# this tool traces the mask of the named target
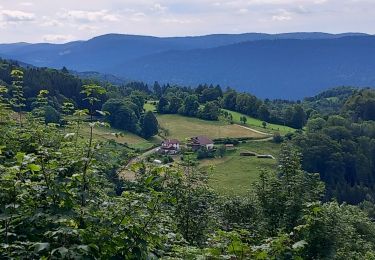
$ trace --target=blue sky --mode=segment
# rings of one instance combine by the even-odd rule
[[[0,43],[27,41],[25,42],[63,42],[88,39],[98,35],[109,33],[139,34],[143,35],[168,36],[202,35],[216,33],[230,33],[259,32],[272,33],[305,31],[320,31],[336,33],[345,32],[363,32],[375,34],[375,0],[231,0],[227,1],[219,0],[75,0],[57,1],[53,0],[0,0]]]

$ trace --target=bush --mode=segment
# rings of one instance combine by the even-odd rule
[[[56,109],[51,106],[47,106],[44,108],[45,114],[45,122],[46,124],[51,123],[59,123],[60,121],[60,114]]]
[[[276,132],[275,134],[274,132],[273,138],[273,142],[278,143],[284,142],[283,141],[283,137],[279,134],[281,133]]]
[[[214,143],[217,144],[229,144],[238,145],[240,142],[245,143],[249,140],[250,140],[254,139],[250,137],[244,137],[242,138],[222,138],[214,139]]]
[[[214,156],[214,155],[213,151],[210,151],[205,148],[202,148],[197,151],[197,158],[198,160],[208,158],[213,158]]]
[[[174,161],[172,157],[170,156],[164,156],[162,159],[163,164],[173,163],[172,162]]]
[[[216,153],[217,156],[222,158],[222,156],[223,158],[226,152],[226,146],[224,145],[220,145],[217,150]]]
[[[285,136],[286,139],[288,140],[292,140],[293,136],[294,138],[294,133],[287,133]]]

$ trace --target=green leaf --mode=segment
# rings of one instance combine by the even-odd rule
[[[2,154],[2,150],[3,150],[7,147],[5,146],[0,146],[0,156]]]
[[[303,240],[302,240],[300,241],[299,241],[293,244],[292,247],[293,249],[297,249],[302,248],[306,245],[307,245],[307,242]]]
[[[146,185],[150,185],[153,180],[154,180],[154,176],[150,176],[146,178],[145,183]]]
[[[88,252],[89,250],[89,246],[85,245],[81,245],[76,248],[79,249],[83,251]]]
[[[33,245],[34,249],[35,252],[39,252],[44,250],[48,250],[50,246],[50,244],[48,243],[36,243]]]
[[[61,256],[62,258],[66,257],[64,256],[70,251],[65,247],[61,247],[54,249],[51,253],[51,255],[54,255],[57,251]]]
[[[19,152],[16,154],[16,158],[18,163],[22,163],[26,154],[21,152]]]
[[[34,164],[29,164],[28,167],[33,173],[35,172],[39,172],[41,170],[41,166]]]

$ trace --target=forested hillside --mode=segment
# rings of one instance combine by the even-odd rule
[[[65,70],[20,68],[14,63],[1,61],[0,80],[0,258],[8,259],[73,259],[334,259],[375,259],[374,191],[375,173],[375,94],[374,90],[345,88],[331,90],[314,97],[298,102],[278,100],[262,100],[248,93],[239,93],[231,89],[223,90],[217,86],[201,85],[194,89],[155,83],[152,89],[144,83],[132,83],[118,87],[90,80],[82,80],[71,75]],[[278,120],[293,124],[298,130],[286,135],[274,134],[273,141],[282,143],[275,171],[264,170],[255,184],[249,184],[249,191],[242,197],[219,196],[208,184],[208,172],[200,170],[188,156],[178,167],[162,167],[139,162],[132,165],[135,176],[133,182],[118,177],[118,170],[135,157],[135,150],[115,142],[96,139],[94,133],[95,129],[108,124],[134,132],[148,138],[158,131],[153,111],[145,112],[143,106],[147,99],[154,103],[159,113],[175,113],[212,120],[233,120],[227,111],[240,111],[245,118],[266,116],[265,121]],[[58,116],[50,122],[51,107]],[[356,205],[341,204],[343,200]],[[329,102],[338,109],[330,109]]]
[[[283,100],[262,100],[251,94],[238,92],[229,88],[223,90],[220,86],[200,85],[195,88],[190,88],[168,85],[161,85],[156,82],[151,86],[135,82],[119,86],[115,86],[109,83],[102,83],[107,93],[101,95],[93,109],[108,111],[105,116],[99,114],[95,115],[120,130],[124,130],[148,138],[159,133],[155,127],[158,123],[153,115],[144,113],[144,103],[148,100],[154,100],[158,114],[175,114],[215,121],[222,120],[230,123],[234,122],[233,113],[237,112],[245,115],[239,119],[245,126],[247,120],[253,118],[263,121],[265,125],[272,123],[297,129],[303,129],[280,138],[294,142],[303,154],[302,166],[304,170],[319,173],[326,186],[326,199],[336,198],[340,201],[344,201],[356,204],[366,199],[374,200],[372,193],[375,189],[374,135],[375,105],[374,91],[370,89],[359,90],[351,87],[342,87],[329,90],[298,102]],[[81,109],[89,105],[81,92],[83,84],[100,83],[96,80],[81,79],[70,74],[66,69],[58,70],[32,67],[23,69],[23,94],[25,98],[25,107],[27,111],[37,112],[37,95],[42,90],[48,90],[46,122],[64,123],[62,116],[65,103],[70,102],[77,108]],[[3,61],[0,70],[0,78],[10,91],[5,96],[9,98],[13,90],[11,72],[18,64]],[[278,130],[272,130],[275,136],[279,135]]]
[[[134,35],[110,34],[95,37],[87,41],[77,41],[64,44],[48,44],[44,43],[36,44],[21,43],[9,44],[0,44],[0,54],[7,58],[11,58],[38,66],[42,66],[60,68],[64,66],[68,66],[76,70],[83,71],[92,71],[113,70],[113,66],[152,54],[173,50],[186,50],[211,48],[244,42],[251,41],[286,39],[299,39],[303,40],[314,39],[332,39],[350,36],[370,36],[366,34],[356,33],[330,34],[326,33],[293,33],[275,34],[253,33],[246,33],[242,34],[218,34],[202,36],[186,37],[158,37]]]
[[[284,40],[248,42],[208,49],[203,49],[187,51],[174,51],[142,57],[129,64],[125,63],[115,69],[116,73],[126,73],[129,77],[150,82],[154,80],[192,86],[202,83],[211,83],[232,86],[238,90],[250,92],[262,98],[272,98],[297,99],[316,94],[331,87],[345,85],[364,87],[374,86],[375,80],[371,72],[375,64],[372,55],[375,51],[375,37],[351,37],[345,38],[325,40]]]
[[[154,37],[110,34],[96,37],[87,41],[79,41],[62,44],[32,44],[0,45],[0,57],[11,58],[37,66],[45,66],[59,69],[64,66],[80,72],[91,71],[113,74],[123,78],[151,83],[158,81],[164,84],[177,84],[187,86],[195,86],[199,84],[210,83],[233,87],[238,91],[250,92],[262,98],[300,99],[307,96],[315,95],[329,88],[345,85],[360,87],[373,87],[375,83],[373,75],[375,36],[359,34],[290,33],[271,35],[265,34],[211,35],[196,37],[180,37],[162,38]]]

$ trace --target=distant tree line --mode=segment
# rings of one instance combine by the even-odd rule
[[[304,109],[300,104],[292,102],[282,102],[282,108],[280,114],[280,108],[273,105],[273,101],[267,100],[264,101],[248,93],[240,93],[228,87],[224,92],[220,86],[206,85],[200,85],[194,89],[190,88],[166,85],[161,86],[156,81],[153,87],[154,94],[159,100],[157,109],[159,113],[166,114],[179,114],[192,117],[196,117],[208,120],[218,120],[221,112],[221,108],[242,113],[251,117],[257,118],[265,122],[274,123],[290,126],[297,129],[301,129],[305,124],[307,119],[307,115]]]

